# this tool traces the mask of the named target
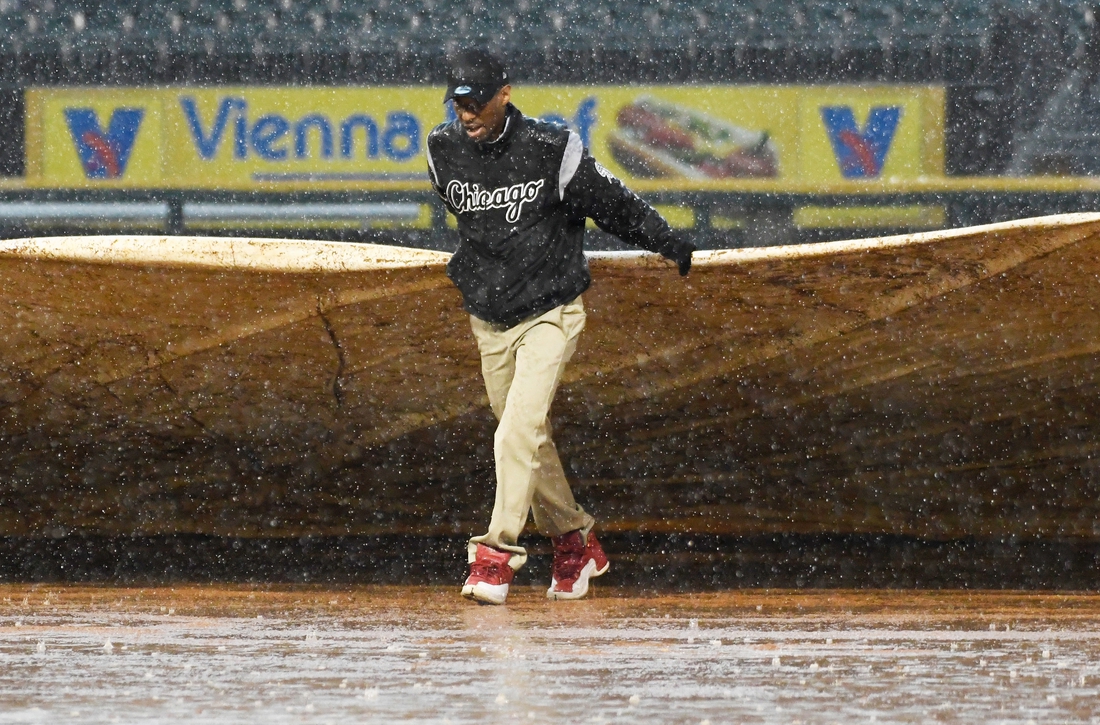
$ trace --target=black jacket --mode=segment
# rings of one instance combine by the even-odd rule
[[[448,275],[463,294],[466,310],[482,320],[509,326],[570,301],[586,290],[591,280],[583,249],[584,220],[590,216],[600,228],[627,242],[679,261],[695,247],[678,239],[663,218],[591,157],[575,132],[524,115],[510,104],[502,137],[490,144],[471,141],[458,120],[438,126],[428,135],[427,146],[430,181],[456,219],[461,243],[448,265]]]

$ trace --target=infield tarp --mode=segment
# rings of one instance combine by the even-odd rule
[[[688,278],[649,254],[607,254],[591,257],[594,284],[585,297],[590,320],[552,411],[558,446],[579,498],[606,530],[722,533],[885,533],[933,538],[1014,537],[1100,538],[1100,214],[1077,214],[925,234],[791,247],[701,252]],[[188,532],[250,536],[383,533],[456,534],[482,529],[492,503],[492,433],[475,346],[457,293],[444,275],[444,253],[378,246],[296,241],[155,237],[77,237],[15,240],[0,245],[0,536]]]

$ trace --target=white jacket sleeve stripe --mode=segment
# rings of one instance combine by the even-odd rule
[[[437,188],[439,187],[438,176],[435,167],[429,144],[425,144],[425,148],[428,166],[430,171],[432,184]]]
[[[583,156],[583,145],[577,133],[570,131],[567,143],[562,159],[559,171],[558,185],[559,199],[564,199],[565,189],[573,178],[579,166]]]

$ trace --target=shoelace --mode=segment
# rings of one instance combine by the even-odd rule
[[[577,545],[568,544],[556,546],[553,564],[553,577],[560,582],[575,579],[581,571],[584,559],[585,548],[583,544]]]
[[[494,561],[477,560],[471,564],[471,575],[485,579],[500,579],[501,565]]]

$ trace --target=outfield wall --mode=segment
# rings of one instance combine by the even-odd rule
[[[52,188],[170,188],[256,191],[425,188],[425,137],[434,126],[452,116],[441,87],[331,87],[279,88],[245,87],[105,88],[38,88],[27,91],[27,185]],[[758,180],[775,190],[855,180],[913,180],[943,177],[944,88],[912,85],[738,86],[636,86],[516,86],[513,101],[526,112],[573,128],[603,164],[629,183],[660,179],[664,189],[724,191],[740,180]]]
[[[427,183],[424,144],[429,129],[449,116],[439,86],[361,87],[184,86],[115,88],[40,87],[26,90],[25,176],[0,179],[0,235],[21,236],[80,232],[263,235],[276,231],[308,237],[452,247],[446,227],[453,224]],[[1100,177],[1055,175],[1029,176],[946,176],[945,145],[950,123],[943,86],[903,84],[741,85],[517,86],[514,99],[524,110],[573,128],[597,157],[703,248],[763,246],[840,237],[842,229],[915,231],[1098,208]],[[404,237],[378,236],[378,230],[403,230]],[[597,248],[615,247],[607,239],[596,239]]]

